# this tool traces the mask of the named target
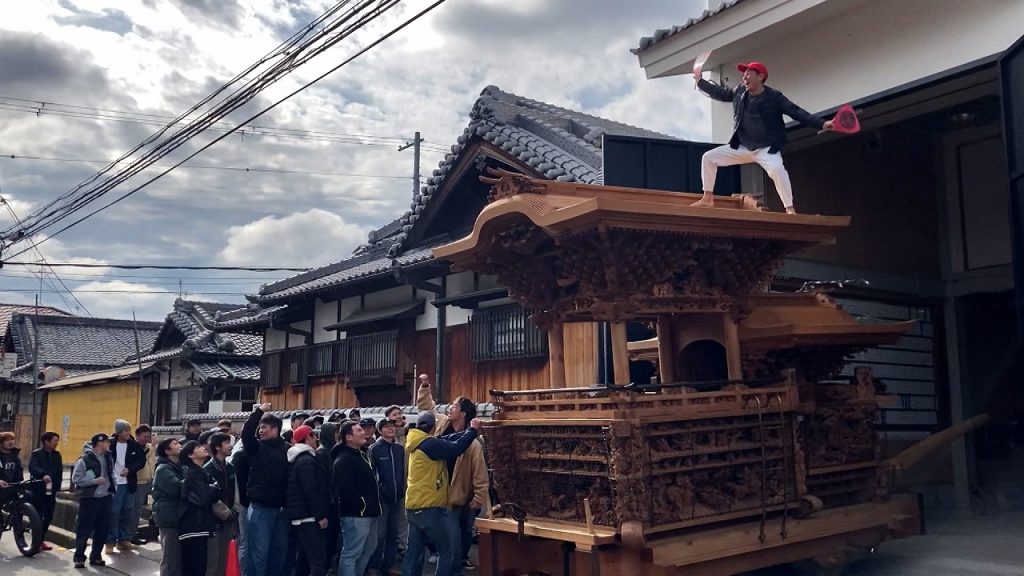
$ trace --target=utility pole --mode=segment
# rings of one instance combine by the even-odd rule
[[[413,183],[413,194],[414,198],[419,189],[420,173],[420,144],[424,141],[421,137],[421,132],[416,131],[413,140],[399,147],[397,151],[402,151],[411,147],[414,147],[414,160]]]

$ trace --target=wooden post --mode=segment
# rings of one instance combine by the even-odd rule
[[[547,333],[548,338],[549,356],[550,388],[564,388],[566,385],[566,377],[564,357],[564,335],[563,324],[555,322],[550,328]]]
[[[593,522],[593,518],[592,511],[590,503],[589,498],[584,498],[583,503],[584,503],[585,515],[587,530],[589,534],[594,534]]]
[[[671,316],[667,315],[658,316],[657,327],[658,349],[659,376],[662,383],[669,383],[675,381],[675,375],[674,371],[675,365],[674,342]]]
[[[613,365],[614,375],[614,383],[618,385],[626,385],[630,383],[628,350],[627,343],[626,323],[621,321],[610,322],[612,346]]]
[[[742,365],[737,323],[731,318],[729,314],[722,314],[724,340],[726,351],[728,374],[729,379],[740,379],[743,377],[742,370]]]

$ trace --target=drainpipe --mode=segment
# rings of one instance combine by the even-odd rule
[[[435,350],[436,384],[436,388],[437,402],[440,403],[445,396],[445,353],[446,314],[447,304],[437,306],[437,322]],[[443,298],[446,293],[446,284],[447,277],[443,276],[441,280],[440,292],[435,296]]]

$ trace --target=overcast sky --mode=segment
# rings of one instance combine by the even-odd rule
[[[709,137],[708,105],[684,78],[647,81],[630,50],[642,36],[699,14],[705,0],[449,0],[432,14],[261,119],[257,124],[306,131],[408,139],[418,129],[429,144],[450,146],[468,123],[468,114],[481,89],[491,84],[513,93],[689,139]],[[125,121],[116,111],[161,116],[178,115],[334,4],[325,0],[37,0],[6,5],[0,27],[0,192],[20,217],[93,174],[102,164],[77,162],[114,159],[152,133],[156,126]],[[191,162],[201,167],[180,168],[132,197],[39,247],[53,262],[150,263],[199,265],[318,266],[346,258],[371,229],[393,220],[408,207],[412,191],[412,152],[398,152],[393,144],[374,146],[298,138],[232,135]],[[285,274],[120,271],[105,268],[57,270],[93,316],[163,319],[180,287],[197,299],[241,303],[263,283]],[[318,75],[430,3],[425,0],[408,0],[354,38],[342,43],[265,92],[247,111],[257,110]],[[41,283],[27,269],[9,266],[0,270],[0,302],[32,302]],[[51,277],[42,286],[44,303],[84,314]],[[306,174],[209,169],[202,166],[317,172]],[[429,149],[422,156],[427,176],[442,155]],[[174,294],[100,293],[96,290],[166,291]],[[12,216],[0,206],[0,222],[5,229]],[[37,108],[38,114],[9,108]]]

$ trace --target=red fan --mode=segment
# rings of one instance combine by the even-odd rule
[[[832,121],[834,131],[843,134],[853,134],[860,131],[860,126],[859,121],[853,108],[849,104],[845,104],[839,107],[835,116]]]

